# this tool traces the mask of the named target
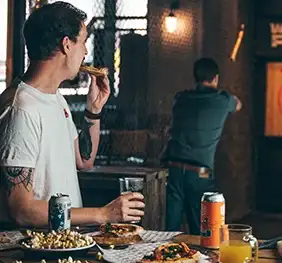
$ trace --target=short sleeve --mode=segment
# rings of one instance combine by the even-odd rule
[[[231,112],[232,113],[236,111],[237,104],[238,102],[235,96],[226,91],[221,91],[221,93],[227,100],[228,113],[229,112]]]
[[[40,123],[30,116],[30,114],[20,109],[16,108],[10,108],[0,120],[0,133],[1,131],[0,140],[0,164],[3,166],[8,166],[29,167],[34,168],[36,167],[37,159],[39,154],[40,144],[40,138],[41,134],[40,129]]]
[[[72,137],[75,139],[73,140],[77,139],[78,135],[77,129],[75,124],[73,120],[71,118],[70,122],[71,120],[71,131]]]
[[[237,103],[238,103],[236,98],[234,97],[236,96],[230,95],[229,102],[229,112],[234,112],[236,111]]]

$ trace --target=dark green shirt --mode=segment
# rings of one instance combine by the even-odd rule
[[[172,124],[170,137],[164,157],[165,160],[186,162],[192,164],[208,167],[213,169],[214,157],[217,145],[221,136],[225,121],[229,113],[236,111],[237,100],[229,92],[212,88],[201,86],[197,86],[196,90],[187,91],[183,91],[176,94],[172,114],[173,121]]]

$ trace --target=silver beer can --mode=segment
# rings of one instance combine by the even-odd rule
[[[58,194],[51,196],[51,197],[48,204],[48,219],[49,231],[54,231],[58,232],[63,231],[67,229],[70,229],[71,225],[71,201],[69,195],[63,194]]]

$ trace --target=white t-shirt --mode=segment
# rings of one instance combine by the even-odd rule
[[[16,87],[11,87],[14,91],[10,92],[12,97],[8,99],[9,103],[5,106],[6,110],[0,109],[0,166],[30,167],[35,169],[33,180],[33,188],[34,198],[38,200],[49,200],[52,194],[61,193],[69,194],[71,199],[72,207],[81,207],[82,203],[76,167],[74,141],[78,135],[68,106],[66,101],[59,91],[55,94],[45,94],[21,81]],[[0,221],[7,221],[7,217],[6,204],[4,204],[0,193]]]

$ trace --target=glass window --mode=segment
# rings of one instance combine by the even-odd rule
[[[87,18],[86,23],[88,23],[91,19],[94,15],[95,16],[99,17],[104,16],[105,8],[104,10],[105,0],[64,0],[67,2],[84,11],[87,13]],[[60,0],[50,0],[47,2],[51,3],[59,1]]]
[[[148,0],[117,0],[116,3],[117,16],[138,16],[143,17],[147,15],[147,8]]]
[[[116,25],[117,29],[141,29],[146,30],[147,28],[147,19],[121,19],[123,20],[118,20],[116,21]]]
[[[7,42],[7,24],[8,4],[8,0],[2,0],[1,3],[2,5],[0,9],[0,33],[1,31],[0,38],[0,44],[1,42],[0,49],[0,93],[1,93],[5,90],[6,86],[6,62]]]

